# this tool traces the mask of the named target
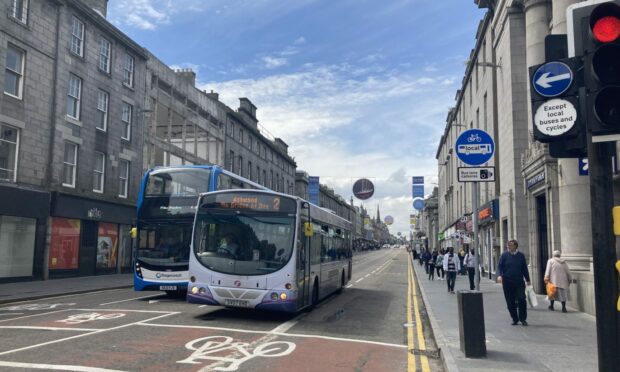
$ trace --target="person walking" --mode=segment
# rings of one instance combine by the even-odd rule
[[[512,319],[512,325],[517,325],[520,320],[523,326],[527,326],[527,307],[525,289],[525,284],[530,285],[530,278],[524,254],[518,251],[518,243],[515,239],[508,242],[508,251],[503,252],[500,258],[497,270],[497,282],[502,284],[504,294],[508,310]]]
[[[554,301],[560,301],[562,306],[562,312],[567,314],[566,303],[570,298],[570,284],[572,280],[570,270],[567,264],[561,257],[561,252],[558,250],[554,250],[552,258],[548,260],[544,278],[545,283],[550,283],[554,285],[556,289],[554,296],[549,297],[550,303],[549,310],[554,311]]]
[[[435,266],[435,264],[437,256],[438,255],[436,250],[434,250],[428,263],[429,268],[428,275],[428,279],[430,280],[434,280]]]
[[[468,274],[470,287],[470,290],[474,290],[476,286],[474,282],[475,276],[475,270],[479,263],[478,257],[475,253],[475,250],[472,248],[466,255],[464,259],[464,263]]]
[[[428,249],[429,248],[426,248],[422,256],[422,261],[423,259],[425,269],[427,274],[429,274],[429,261],[430,261],[432,256]]]
[[[444,258],[444,251],[442,248],[438,253],[438,255],[436,259],[435,265],[437,272],[437,276],[439,280],[444,280],[443,260]]]
[[[464,248],[461,248],[458,253],[458,257],[460,264],[460,268],[459,272],[461,275],[465,275],[466,273],[465,271],[464,258],[466,254],[466,252]]]
[[[459,272],[460,268],[460,262],[457,255],[454,254],[454,250],[451,246],[448,250],[448,253],[444,256],[443,263],[443,268],[446,274],[448,291],[450,293],[454,293],[454,289],[457,272]]]

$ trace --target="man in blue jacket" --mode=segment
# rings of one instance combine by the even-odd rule
[[[530,286],[530,278],[525,257],[523,253],[517,251],[518,243],[515,239],[508,242],[508,250],[501,255],[498,266],[497,273],[497,281],[502,284],[504,294],[508,309],[513,321],[511,325],[517,325],[519,321],[525,326],[527,326],[527,307],[525,291],[525,282]]]

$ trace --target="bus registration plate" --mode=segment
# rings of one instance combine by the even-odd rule
[[[161,286],[160,285],[159,290],[166,291],[170,291],[179,289],[176,287],[178,286]]]
[[[229,299],[225,299],[225,305],[227,306],[244,307],[248,307],[249,305],[249,301],[247,300]]]

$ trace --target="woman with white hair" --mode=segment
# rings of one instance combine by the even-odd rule
[[[570,270],[565,261],[561,259],[561,253],[558,249],[553,252],[553,258],[548,260],[544,277],[545,283],[550,283],[554,285],[556,289],[555,294],[551,297],[549,297],[550,303],[549,310],[554,310],[554,301],[560,301],[562,305],[562,312],[566,314],[566,301],[569,300],[570,294],[570,287],[571,277]]]

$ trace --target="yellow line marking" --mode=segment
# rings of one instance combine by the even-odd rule
[[[407,298],[407,323],[410,327],[407,327],[408,361],[407,360],[408,368],[408,372],[416,372],[416,361],[415,354],[412,352],[415,347],[414,343],[413,332],[412,302],[412,298],[411,294],[412,292],[411,269],[411,264],[410,260],[407,260],[408,263],[407,268],[408,283]]]
[[[419,309],[417,297],[417,293],[415,277],[412,266],[411,259],[408,260],[409,264],[413,291],[413,305],[415,313],[417,334],[418,338],[419,350],[424,352],[426,349],[422,322]],[[424,372],[430,372],[430,368],[427,356],[421,354],[420,358],[422,370]]]

